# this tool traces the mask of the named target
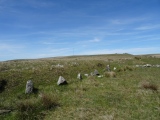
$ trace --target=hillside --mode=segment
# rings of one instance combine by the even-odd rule
[[[134,120],[140,119],[151,120],[159,120],[160,102],[160,60],[159,55],[141,55],[119,54],[113,54],[109,55],[99,55],[77,56],[58,57],[52,58],[47,58],[28,60],[15,60],[0,62],[0,120],[65,120]],[[25,94],[26,81],[32,80],[34,85],[33,93],[29,94]],[[58,86],[57,83],[59,76],[63,76],[66,80],[68,84],[66,85]],[[90,76],[90,72],[94,72],[95,69],[99,72],[100,76]],[[82,80],[77,80],[77,74],[82,73]],[[106,67],[109,63],[111,72],[106,71]],[[83,74],[89,74],[88,78]]]

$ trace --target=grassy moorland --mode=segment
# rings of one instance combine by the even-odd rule
[[[81,56],[79,56],[40,59],[34,60],[16,60],[0,62],[0,120],[64,120],[160,120],[160,67],[152,66],[154,67],[136,67],[136,65],[143,65],[148,64],[155,65],[160,64],[160,59],[159,55],[147,55],[137,56],[126,54],[114,54],[110,55]],[[26,83],[30,78],[34,84],[34,90],[32,94],[25,94],[25,89]],[[100,78],[96,76],[85,77],[84,74],[93,72],[96,68],[100,74],[105,76]],[[68,83],[67,85],[57,86],[57,81],[60,75],[66,79]],[[108,73],[105,69],[107,64],[110,64],[113,75]],[[79,72],[83,75],[83,79],[78,81],[77,76]],[[112,69],[116,66],[116,70]],[[58,64],[63,66],[57,66]]]

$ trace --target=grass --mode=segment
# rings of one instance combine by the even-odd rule
[[[158,90],[158,86],[152,83],[152,84],[146,81],[142,83],[141,87],[143,88],[152,90],[157,92]]]
[[[160,58],[144,56],[134,56],[126,54],[119,55],[118,53],[113,55],[85,56],[76,56],[60,58],[56,58],[32,60],[16,60],[0,63],[0,84],[1,88],[0,95],[0,109],[7,109],[12,110],[9,114],[0,114],[0,119],[9,120],[21,119],[22,120],[44,120],[82,120],[122,120],[126,119],[133,120],[142,119],[151,120],[149,119],[159,120],[160,100],[160,80],[159,82],[160,74],[159,75],[160,69],[155,67],[145,68],[136,68],[135,64],[159,64],[159,60]],[[25,94],[25,87],[26,83],[30,78],[32,79],[36,92],[29,94]],[[94,76],[86,77],[84,75],[82,80],[77,80],[77,75],[80,71],[81,75],[89,74],[95,70],[96,68],[101,75],[105,76],[101,78]],[[57,81],[60,75],[64,77],[68,83],[68,85],[61,86],[57,86]],[[109,63],[112,71],[110,74],[104,70]],[[53,67],[58,64],[65,66],[63,67]],[[114,67],[118,68],[114,71],[113,71]]]
[[[114,72],[105,72],[104,75],[105,73],[105,77],[116,77],[116,73]]]

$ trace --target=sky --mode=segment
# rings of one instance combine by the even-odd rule
[[[3,61],[17,59],[32,59],[63,56],[82,55],[110,54],[119,53],[127,53],[135,55],[146,54],[156,54],[160,53],[160,0],[0,0],[0,61]]]

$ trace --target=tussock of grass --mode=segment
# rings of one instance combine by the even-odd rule
[[[137,59],[135,60],[141,60],[142,58],[137,56],[133,58]]]
[[[126,70],[133,71],[133,67],[129,66],[125,66]]]
[[[117,69],[117,72],[122,72],[126,71],[126,68],[121,68]]]
[[[41,114],[42,112],[46,110],[50,110],[55,109],[58,105],[59,107],[59,104],[58,97],[54,95],[50,94],[46,94],[42,93],[39,95],[39,99],[33,98],[27,99],[22,101],[22,100],[16,103],[15,109],[18,111],[16,115],[16,118],[24,120],[33,120],[31,119],[35,120],[35,119],[39,120],[39,119],[44,117],[44,114]]]
[[[118,68],[116,71],[119,72],[132,71],[134,70],[134,68],[130,66],[126,65],[128,66],[123,66]]]
[[[104,73],[105,77],[109,77],[113,78],[116,77],[116,73],[114,72],[106,72]]]
[[[35,99],[31,99],[29,100],[20,101],[16,104],[16,108],[17,112],[15,118],[15,119],[22,120],[28,120],[28,119],[32,120],[37,119],[38,114],[40,107],[39,109],[38,101]]]
[[[16,107],[19,112],[31,112],[35,111],[37,106],[36,106],[35,102],[38,100],[35,101],[35,99],[33,100],[27,100],[18,102]]]
[[[45,109],[49,109],[57,107],[59,105],[58,98],[57,96],[53,96],[53,95],[41,93],[39,96],[40,96],[40,100],[42,104],[42,105]]]
[[[158,91],[158,86],[154,84],[147,82],[143,82],[141,86],[143,87],[141,88],[149,89],[154,91]]]
[[[89,87],[91,85],[93,87],[98,87],[99,86],[99,82],[96,80],[96,76],[90,76],[86,79],[88,80],[84,83],[87,84]],[[88,86],[87,89],[89,88]]]

